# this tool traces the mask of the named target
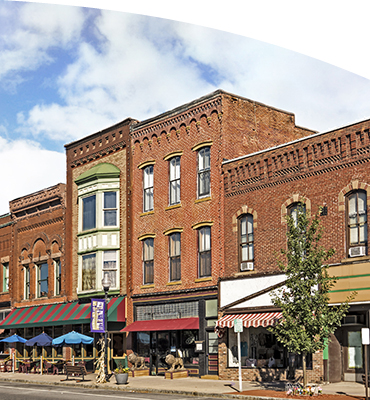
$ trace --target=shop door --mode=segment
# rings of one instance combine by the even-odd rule
[[[336,333],[330,336],[330,339],[328,347],[328,374],[329,382],[338,382],[342,381],[343,377],[343,371],[342,348],[341,340],[342,336],[342,332],[339,328]]]
[[[208,331],[210,332],[206,332],[206,364],[207,374],[212,375],[217,375],[218,373],[218,338],[217,334],[213,331]]]

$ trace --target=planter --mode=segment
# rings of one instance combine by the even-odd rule
[[[128,382],[128,373],[118,373],[120,374],[115,374],[117,384],[127,384]]]

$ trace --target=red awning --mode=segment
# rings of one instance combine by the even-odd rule
[[[226,328],[224,327],[232,328],[234,325],[234,319],[241,319],[245,328],[262,326],[263,327],[274,325],[278,320],[282,318],[282,312],[272,312],[270,313],[261,313],[239,314],[231,314],[225,315],[220,319],[216,322],[216,328]]]
[[[192,318],[171,319],[159,320],[136,321],[129,325],[120,331],[129,332],[157,331],[180,330],[195,330],[199,329],[199,318]]]

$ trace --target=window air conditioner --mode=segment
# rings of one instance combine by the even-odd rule
[[[349,255],[350,257],[354,257],[365,256],[366,254],[366,247],[364,246],[356,246],[358,247],[353,247],[349,249]]]
[[[357,315],[348,315],[344,317],[342,321],[342,325],[346,325],[357,324],[358,322],[358,320]]]
[[[254,265],[253,262],[242,262],[240,267],[241,271],[245,271],[252,270],[254,269]]]

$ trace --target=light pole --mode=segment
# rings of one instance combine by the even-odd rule
[[[109,381],[107,362],[108,356],[107,358],[108,352],[108,321],[107,323],[108,314],[107,310],[108,306],[108,293],[111,283],[108,274],[104,274],[104,278],[102,280],[102,286],[104,290],[105,296],[105,315],[104,330],[105,352],[104,356],[105,370],[105,377],[106,381]]]

